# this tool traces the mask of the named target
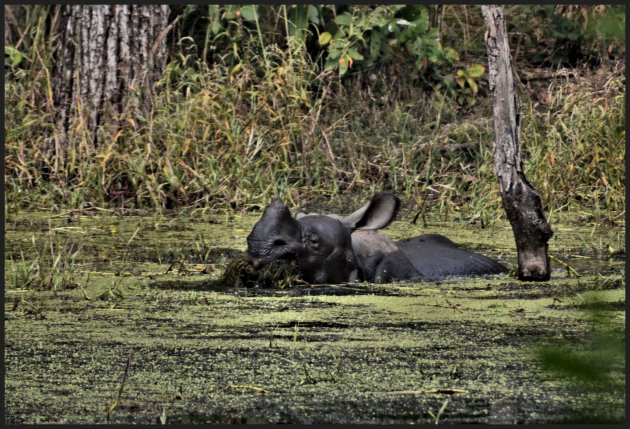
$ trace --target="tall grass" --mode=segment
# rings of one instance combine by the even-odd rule
[[[30,250],[33,260],[29,262],[28,258],[24,256],[24,251],[20,251],[20,259],[15,258],[13,254],[8,258],[7,283],[8,288],[23,289],[33,288],[37,289],[60,290],[77,286],[77,276],[75,260],[80,250],[51,239],[44,243],[34,244]]]
[[[440,90],[428,91],[399,76],[395,80],[387,70],[374,70],[369,77],[338,78],[319,74],[303,43],[289,36],[285,46],[261,43],[260,28],[251,30],[252,37],[242,37],[236,61],[208,63],[199,60],[188,39],[172,57],[152,101],[154,109],[146,119],[133,116],[132,109],[115,119],[121,129],[101,129],[105,143],[95,148],[79,118],[72,126],[72,140],[64,163],[49,157],[48,147],[54,139],[53,107],[48,104],[53,43],[44,44],[42,21],[33,18],[26,31],[36,43],[26,64],[9,68],[5,77],[5,196],[8,207],[82,207],[87,205],[166,209],[170,208],[247,210],[261,208],[277,194],[292,204],[329,201],[338,203],[387,188],[397,193],[415,209],[450,217],[499,217],[502,213],[500,196],[492,165],[493,131],[490,98],[480,98],[475,108],[463,108]],[[560,83],[551,80],[547,90],[552,101],[547,106],[537,106],[523,93],[522,137],[526,173],[550,210],[577,206],[606,210],[624,210],[625,94],[623,73],[612,74],[601,82],[587,79]]]
[[[535,112],[532,105],[528,106],[531,119],[525,123],[522,132],[527,160],[525,173],[537,184],[544,200],[552,207],[569,206],[573,205],[610,210],[625,210],[625,98],[624,79],[620,76],[601,75],[560,85],[548,98],[549,108],[542,112]]]

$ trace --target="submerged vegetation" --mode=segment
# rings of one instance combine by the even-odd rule
[[[89,207],[224,209],[259,209],[277,194],[294,205],[323,200],[337,203],[381,189],[391,189],[412,206],[444,216],[454,212],[497,219],[502,210],[492,166],[493,130],[487,84],[483,21],[477,6],[297,6],[173,6],[171,11],[170,56],[164,75],[152,95],[153,110],[141,118],[133,106],[112,120],[120,127],[100,130],[99,147],[78,118],[72,127],[73,139],[63,163],[51,156],[50,147],[55,138],[51,75],[59,29],[59,6],[14,6],[7,10],[8,43],[5,53],[5,200],[10,211],[20,207],[84,208]],[[625,42],[616,27],[623,22],[624,6],[511,6],[507,8],[517,73],[526,176],[540,192],[549,210],[586,208],[599,216],[624,210],[625,99]]]
[[[274,261],[256,272],[243,256],[232,259],[228,264],[222,276],[212,284],[221,287],[251,287],[274,288],[282,289],[294,285],[305,284],[300,278],[296,265],[282,260]]]

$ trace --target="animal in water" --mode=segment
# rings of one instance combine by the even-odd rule
[[[265,209],[261,219],[256,223],[247,239],[246,261],[256,270],[278,260],[292,261],[296,263],[301,277],[307,282],[314,284],[331,284],[364,281],[376,283],[386,283],[396,281],[440,280],[448,277],[488,275],[508,272],[504,265],[488,257],[460,248],[447,237],[437,234],[426,234],[394,242],[380,231],[394,220],[400,207],[400,199],[390,192],[379,192],[368,203],[345,218],[335,214],[327,215],[299,213],[293,218],[288,207],[277,197]]]

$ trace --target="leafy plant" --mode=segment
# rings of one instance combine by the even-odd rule
[[[78,119],[75,124],[66,162],[58,162],[48,154],[55,137],[52,67],[62,8],[55,6],[20,6],[16,20],[7,15],[11,37],[4,59],[11,63],[5,78],[5,211],[23,207],[102,207],[209,210],[259,210],[276,194],[296,205],[323,198],[340,204],[345,196],[360,197],[386,187],[426,212],[483,214],[485,221],[497,217],[502,208],[492,167],[492,128],[483,89],[483,20],[475,7],[407,5],[354,6],[305,5],[173,5],[171,20],[180,19],[167,35],[171,52],[163,78],[152,95],[152,118],[143,122],[129,110],[122,113],[119,122],[127,125],[115,133],[101,129],[103,145],[96,146]],[[540,191],[550,210],[578,205],[585,210],[624,210],[625,92],[622,62],[615,68],[569,80],[534,80],[530,94],[525,94],[522,131],[526,175]],[[614,29],[624,22],[623,7],[558,9],[519,5],[506,8],[516,57],[530,67],[535,54],[543,52],[540,62],[553,53],[555,38],[551,36],[550,20],[578,20],[584,52],[594,47],[613,58],[625,49]],[[15,282],[22,282],[25,273],[16,273]],[[535,98],[548,97],[543,107]]]
[[[352,67],[353,63],[365,60],[365,67],[370,68],[378,64],[384,64],[393,62],[414,64],[418,74],[426,73],[432,64],[451,64],[458,59],[457,53],[451,48],[444,49],[439,40],[438,30],[430,26],[427,8],[421,5],[409,5],[405,6],[377,6],[373,8],[353,9],[353,13],[345,12],[336,16],[334,32],[324,32],[319,35],[320,46],[327,46],[327,54],[324,71],[337,71],[341,77]],[[405,60],[410,57],[411,61]]]
[[[334,36],[329,32],[322,32],[319,37],[319,42],[321,46],[327,45],[327,54],[326,61],[324,65],[324,71],[338,71],[339,76],[343,76],[353,64],[355,60],[360,61],[365,58],[358,52],[359,42],[366,42],[363,36],[366,29],[361,22],[355,24],[353,17],[348,11],[336,16],[334,22],[337,28]]]
[[[538,5],[536,6],[512,6],[508,8],[507,15],[511,24],[507,30],[515,39],[512,45],[517,46],[517,53],[523,47],[532,61],[540,65],[575,66],[579,61],[588,60],[593,63],[597,63],[615,53],[620,56],[625,50],[625,6],[615,5]]]
[[[475,105],[477,101],[477,96],[482,77],[485,72],[485,67],[480,64],[475,64],[462,69],[458,69],[455,75],[449,74],[442,77],[438,87],[444,86],[448,93],[455,97],[456,101],[460,106],[465,105],[471,107]]]
[[[14,47],[10,46],[5,46],[5,67],[15,67],[19,65],[25,57],[23,53],[18,50]]]

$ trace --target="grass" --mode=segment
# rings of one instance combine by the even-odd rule
[[[38,96],[51,88],[52,45],[43,35],[42,14],[51,14],[52,9],[42,8],[30,11],[23,44],[17,47],[32,54],[19,65],[8,67],[5,83],[5,199],[9,211],[25,208],[103,208],[231,212],[262,209],[276,194],[293,206],[325,201],[340,205],[382,189],[391,189],[424,218],[429,212],[443,218],[481,219],[487,224],[503,215],[496,177],[493,172],[491,97],[478,96],[476,107],[462,107],[439,89],[429,90],[402,78],[393,85],[389,71],[374,71],[375,81],[357,74],[344,80],[319,74],[304,45],[293,38],[286,38],[287,47],[261,43],[261,28],[241,36],[236,66],[226,62],[207,63],[197,60],[196,47],[180,40],[152,99],[153,110],[147,117],[139,117],[132,108],[110,121],[120,126],[100,130],[102,144],[95,147],[79,116],[71,126],[71,139],[63,160],[51,156],[50,146],[56,135],[51,104]],[[521,86],[522,138],[525,174],[542,195],[548,211],[586,208],[598,216],[625,211],[625,118],[623,73],[602,66],[596,73],[570,80],[551,80],[533,91]],[[447,19],[457,12],[447,7]]]
[[[430,417],[434,419],[434,423],[437,425],[440,421],[440,419],[445,410],[447,405],[448,405],[449,399],[446,399],[443,403],[439,410],[438,409],[437,415],[433,413],[431,409],[429,409],[427,413],[428,413]]]
[[[530,104],[529,113],[534,119],[524,125],[522,132],[528,162],[524,173],[539,185],[543,199],[557,207],[566,204],[585,203],[595,208],[620,211],[625,210],[625,149],[620,145],[625,139],[625,92],[620,86],[624,81],[612,76],[603,75],[592,81],[581,79],[561,86],[551,95],[549,109],[545,112],[537,113]]]
[[[77,287],[77,280],[75,259],[80,251],[80,247],[67,246],[58,241],[51,238],[43,247],[37,248],[33,241],[33,247],[29,253],[29,259],[25,258],[24,251],[20,250],[20,260],[15,260],[11,255],[9,259],[11,268],[8,272],[8,284],[16,289],[42,288],[54,291]]]

